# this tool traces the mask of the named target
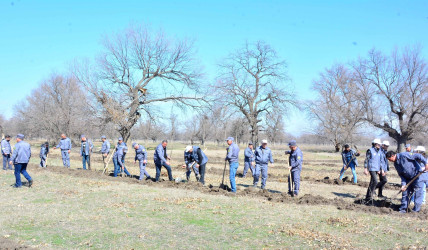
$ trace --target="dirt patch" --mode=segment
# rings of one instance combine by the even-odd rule
[[[261,189],[251,187],[247,187],[237,191],[236,196],[243,196],[258,198],[267,200],[272,202],[289,203],[318,206],[321,205],[330,205],[335,206],[340,210],[350,210],[378,214],[388,214],[398,216],[404,216],[415,217],[426,220],[428,219],[428,209],[425,207],[418,213],[398,214],[398,209],[399,205],[387,200],[376,200],[370,204],[365,204],[362,200],[357,198],[353,203],[348,202],[340,198],[329,199],[318,195],[306,194],[302,196],[292,197],[289,194],[280,192],[275,190]],[[168,181],[161,177],[161,182],[155,182],[151,180],[140,181],[135,177],[115,178],[101,174],[101,171],[88,171],[73,169],[68,169],[63,167],[43,168],[43,169],[34,164],[30,165],[31,170],[36,172],[49,171],[61,174],[83,178],[100,179],[111,181],[159,187],[172,188],[176,188],[186,190],[193,190],[212,195],[218,195],[235,196],[235,194],[230,193],[230,188],[226,185],[224,189],[216,185],[209,184],[205,186],[198,182],[183,182]],[[335,180],[326,177],[319,182],[336,185],[342,184],[335,184]],[[37,188],[37,180],[35,180],[34,188]],[[343,183],[349,183],[340,181]]]
[[[9,239],[4,237],[0,237],[0,249],[34,249],[34,248],[23,245]]]

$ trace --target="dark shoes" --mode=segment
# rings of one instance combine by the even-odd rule
[[[11,188],[21,188],[23,186],[16,186],[15,184],[11,186],[13,187]]]
[[[33,183],[33,180],[29,180],[29,188],[31,188]]]
[[[196,175],[196,180],[199,181],[200,179],[199,175]]]

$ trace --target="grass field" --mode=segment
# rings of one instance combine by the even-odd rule
[[[192,173],[191,183],[171,183],[166,181],[158,183],[147,181],[138,182],[135,178],[115,178],[101,175],[101,155],[93,153],[92,162],[93,171],[81,171],[81,161],[77,151],[72,152],[72,169],[63,169],[58,150],[49,155],[49,169],[38,168],[38,157],[32,157],[29,172],[34,180],[34,188],[13,189],[9,186],[15,182],[12,171],[0,171],[0,184],[3,191],[0,195],[0,233],[4,242],[44,249],[98,248],[125,249],[160,248],[213,248],[217,249],[242,248],[418,248],[428,247],[428,213],[426,208],[419,214],[400,215],[390,207],[369,207],[354,203],[355,199],[365,194],[368,177],[362,175],[362,167],[358,169],[360,185],[353,185],[349,182],[336,184],[331,181],[338,177],[341,166],[340,154],[331,152],[326,148],[303,145],[304,161],[300,196],[292,198],[285,194],[288,171],[284,168],[286,158],[281,153],[286,147],[274,147],[276,164],[269,169],[268,192],[247,187],[252,184],[252,178],[237,178],[238,192],[236,197],[216,188],[220,184],[223,170],[224,147],[210,145],[206,150],[209,160],[205,187],[197,184]],[[173,172],[175,178],[183,175],[182,163],[184,144],[171,144]],[[134,176],[139,174],[137,166],[133,166],[134,151],[127,155],[127,167]],[[152,163],[154,144],[148,144],[149,154],[148,172],[154,177],[155,170]],[[396,185],[387,185],[385,192],[386,196],[392,196],[398,192]],[[396,173],[394,169],[388,176],[390,183],[400,183]],[[39,147],[34,147],[33,155],[38,156]],[[238,172],[242,172],[243,166],[241,162]],[[229,185],[227,171],[226,178]]]

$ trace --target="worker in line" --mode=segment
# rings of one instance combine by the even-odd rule
[[[397,153],[393,151],[388,151],[386,155],[387,159],[393,163],[396,170],[401,179],[401,186],[402,196],[401,205],[399,209],[401,213],[406,213],[410,202],[410,198],[414,192],[415,198],[415,204],[413,208],[413,212],[419,212],[421,208],[422,202],[422,189],[423,183],[428,183],[428,165],[426,159],[420,154],[410,154],[409,152]],[[416,178],[407,188],[406,186],[415,178]],[[417,179],[416,176],[421,173],[421,174]]]
[[[341,155],[342,155],[342,159],[343,165],[342,170],[341,170],[339,179],[342,180],[345,172],[348,168],[350,168],[353,175],[353,183],[357,184],[357,178],[356,167],[358,166],[358,162],[356,158],[356,157],[360,156],[360,153],[352,149],[351,148],[349,144],[345,144],[344,146],[344,150]]]
[[[194,158],[193,157],[193,153],[187,152],[187,146],[186,149],[184,151],[184,160],[185,164],[183,164],[182,168],[186,168],[186,177],[187,181],[189,181],[192,170],[193,169],[195,176],[196,179],[199,183],[199,171],[197,167],[195,166],[197,165]]]
[[[265,189],[267,179],[268,175],[268,164],[269,162],[273,165],[274,162],[271,149],[267,147],[268,142],[266,141],[268,140],[262,140],[262,145],[257,148],[256,149],[254,155],[255,153],[255,170],[253,176],[253,187],[256,188],[259,180],[260,175],[262,176],[261,187],[261,189]]]
[[[169,181],[174,181],[174,179],[172,176],[172,172],[169,160],[170,160],[170,156],[169,158],[167,154],[167,149],[168,141],[164,140],[156,147],[154,155],[154,161],[156,169],[156,177],[154,181],[159,182],[162,166],[166,168],[167,170]]]
[[[380,189],[378,194],[379,198],[386,198],[382,194],[383,188],[387,181],[385,175],[386,177],[386,172],[381,163],[382,159],[382,150],[380,149],[381,145],[380,139],[374,139],[372,143],[372,147],[366,151],[366,158],[364,164],[364,171],[365,175],[370,175],[371,177],[369,186],[367,190],[366,199],[369,205],[373,205],[372,204],[373,195],[376,189]],[[377,180],[379,176],[379,181]]]
[[[91,166],[90,159],[91,153],[94,146],[91,140],[87,140],[86,136],[82,134],[81,139],[81,143],[80,154],[82,157],[82,159],[83,169],[86,170],[86,162],[88,165],[88,170],[91,170]]]
[[[104,165],[104,169],[106,169],[107,161],[107,157],[110,151],[110,143],[107,139],[106,136],[101,136],[101,140],[103,143],[100,152],[101,152]]]
[[[15,176],[16,182],[14,186],[12,187],[17,188],[21,188],[22,186],[21,177],[21,173],[28,181],[29,187],[33,186],[33,181],[31,177],[26,170],[31,157],[31,149],[30,144],[24,141],[24,135],[19,133],[16,137],[16,141],[15,148],[10,159],[10,160],[9,164],[14,165],[15,171]]]
[[[46,163],[47,159],[47,155],[49,154],[49,144],[50,143],[46,142],[41,145],[40,153],[39,155],[41,160],[40,165],[40,167],[47,167]]]
[[[11,155],[12,153],[12,148],[10,144],[10,139],[12,138],[8,135],[7,134],[3,140],[2,138],[1,145],[1,151],[3,158],[3,170],[8,170],[6,169],[12,170],[12,165],[9,164]]]
[[[70,168],[70,154],[72,146],[71,140],[68,138],[67,138],[65,134],[61,134],[61,139],[56,147],[53,149],[60,148],[64,167]]]
[[[247,173],[250,168],[252,175],[254,175],[255,165],[255,155],[253,150],[253,146],[254,147],[252,142],[250,142],[244,152],[244,157],[245,155],[244,162],[244,168],[242,178],[245,178]]]
[[[291,172],[291,179],[289,176],[288,181],[288,186],[289,194],[290,194],[294,196],[298,196],[300,188],[300,177],[302,169],[303,159],[303,154],[301,150],[297,145],[297,143],[295,140],[291,140],[288,144],[290,149],[284,153],[291,155],[289,157],[289,168]],[[294,190],[290,190],[292,189],[291,184],[292,181],[294,185]]]
[[[151,178],[147,171],[146,172],[147,158],[147,152],[144,146],[140,145],[139,144],[134,142],[132,145],[135,150],[136,153],[134,163],[135,164],[138,159],[139,163],[140,173],[139,180],[141,181],[146,175],[146,180],[151,179]]]
[[[229,136],[226,140],[227,144],[228,144],[227,153],[226,159],[224,160],[229,162],[229,175],[231,187],[231,191],[232,193],[236,193],[236,180],[235,180],[238,167],[239,167],[239,152],[240,150],[238,145],[234,143],[234,138]]]
[[[200,175],[199,182],[201,182],[204,186],[205,184],[205,179],[204,181],[206,165],[208,161],[208,157],[205,154],[201,149],[200,147],[196,146],[190,146],[190,145],[186,147],[185,152],[192,154],[192,157],[196,163],[195,168],[197,168]]]

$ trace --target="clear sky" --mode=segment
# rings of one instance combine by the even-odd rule
[[[205,68],[208,78],[215,76],[217,63],[230,52],[238,48],[248,41],[264,40],[275,48],[281,57],[287,61],[289,74],[300,99],[314,98],[310,88],[313,79],[317,77],[319,72],[337,62],[347,62],[367,53],[373,46],[389,53],[393,48],[417,44],[424,46],[423,53],[427,55],[428,47],[428,1],[342,1],[221,1],[177,1],[96,1],[0,0],[0,112],[10,118],[14,106],[52,72],[64,72],[73,58],[92,57],[99,52],[102,35],[123,29],[133,22],[148,24],[155,28],[162,28],[167,33],[174,36],[195,38],[199,56]],[[307,122],[299,112],[293,111],[287,121],[286,132],[301,133],[307,126]]]

